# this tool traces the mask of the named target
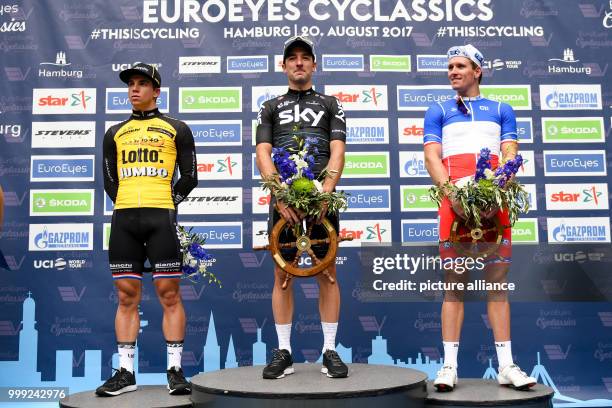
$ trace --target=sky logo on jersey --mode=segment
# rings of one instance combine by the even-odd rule
[[[77,223],[73,224],[30,224],[29,229],[29,251],[68,251],[89,250],[93,250],[93,224],[89,223]]]
[[[609,209],[608,196],[608,185],[604,183],[586,183],[582,184],[545,184],[546,196],[546,206],[548,210],[588,210]]]
[[[602,104],[601,85],[587,84],[564,84],[562,85],[540,85],[540,105],[542,110],[598,110],[602,109]]]
[[[362,110],[373,111],[384,111],[388,110],[388,94],[386,85],[325,85],[325,94],[336,97],[342,104],[344,110],[351,111],[351,110],[358,111]]]
[[[370,55],[370,72],[411,72],[411,59],[410,55]]]
[[[390,186],[345,186],[336,188],[339,190],[344,191],[348,194],[347,200],[348,206],[346,212],[387,212],[391,211],[390,200]]]
[[[455,97],[456,93],[450,86],[438,86],[434,85],[430,86],[407,86],[397,85],[397,105],[399,111],[426,111],[433,103],[442,103]]]
[[[221,73],[221,56],[187,56],[185,57],[179,57],[179,74],[196,74]]]
[[[94,181],[94,155],[76,155],[70,156],[50,155],[48,156],[31,156],[30,181],[34,182],[59,181],[57,182],[72,181]]]
[[[413,212],[420,211],[437,211],[438,207],[435,202],[432,201],[429,195],[429,190],[432,185],[406,185],[400,186],[401,206],[401,211]]]
[[[105,111],[110,114],[117,113],[117,114],[132,113],[132,105],[129,99],[127,88],[106,88],[106,100]],[[157,99],[157,106],[160,111],[165,113],[169,112],[169,87],[162,87],[161,90],[160,95]]]
[[[242,112],[242,87],[179,87],[179,113],[231,112]]]
[[[538,225],[537,218],[519,218],[512,227],[511,233],[512,231],[511,239],[513,244],[518,243],[518,244],[525,243],[539,243],[539,238]]]
[[[253,214],[268,214],[269,210],[269,205],[271,201],[271,194],[260,186],[258,187],[252,187],[252,210]]]
[[[322,71],[364,71],[364,55],[340,55],[322,54]]]
[[[179,205],[178,211],[182,214],[200,215],[201,214],[242,214],[242,189],[231,187],[229,188],[195,188]]]
[[[531,89],[530,85],[482,85],[480,88],[482,96],[488,99],[505,103],[511,106],[515,110],[531,110],[532,107],[531,102]]]
[[[448,60],[446,55],[417,55],[417,72],[430,72],[432,71],[437,72],[447,72],[448,68]]]
[[[251,102],[252,112],[258,112],[262,106],[264,102],[275,98],[282,95],[286,94],[288,89],[287,86],[253,86],[252,89],[252,97]]]
[[[242,222],[219,222],[215,223],[205,222],[187,222],[183,224],[187,228],[194,228],[191,232],[200,236],[206,241],[206,248],[216,249],[221,248],[242,248]]]
[[[429,173],[425,167],[425,160],[423,151],[400,151],[399,155],[400,177],[429,177]]]
[[[578,150],[570,151],[548,151],[544,150],[544,168],[545,176],[571,176],[582,175],[603,176],[607,175],[606,164],[606,155],[604,150],[590,150],[582,151]]]
[[[363,244],[377,244],[390,243],[392,238],[391,227],[391,220],[340,220],[340,226],[339,237],[352,237],[353,241],[345,241],[340,243],[340,246],[347,247],[359,247]]]
[[[387,118],[346,118],[346,144],[385,144],[389,142],[389,127]]]
[[[80,190],[73,189],[71,190],[30,190],[30,216],[59,216],[82,215],[94,215],[94,189]]]
[[[424,118],[398,118],[398,136],[400,144],[423,144],[424,128]]]
[[[601,143],[605,142],[605,134],[603,121],[603,117],[571,117],[557,118],[543,117],[542,120],[543,143]]]
[[[577,218],[547,218],[548,234],[548,241],[551,243],[592,243],[611,242],[610,237],[610,219],[607,217],[591,217]]]
[[[406,243],[433,244],[437,244],[439,239],[439,228],[437,219],[417,219],[413,220],[401,220],[401,237],[402,243]]]
[[[95,121],[87,122],[73,121],[75,122],[32,122],[32,148],[66,148],[89,147],[95,147]]]
[[[387,178],[390,176],[389,169],[389,152],[347,152],[345,156],[345,165],[342,177],[345,178]]]
[[[533,129],[532,118],[516,118],[517,131],[518,141],[521,143],[533,143]]]
[[[227,73],[248,73],[267,72],[269,71],[268,64],[268,55],[264,55],[260,56],[227,56]]]
[[[197,164],[198,178],[201,180],[242,180],[242,155],[238,153],[227,153],[225,154],[197,154]]]
[[[95,114],[96,110],[96,88],[33,88],[33,101],[32,114]]]
[[[242,146],[242,120],[197,120],[195,121],[185,121],[192,131],[194,138],[195,146]]]

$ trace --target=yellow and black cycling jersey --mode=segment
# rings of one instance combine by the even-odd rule
[[[194,140],[190,128],[183,122],[164,115],[156,109],[151,111],[133,111],[130,119],[110,127],[106,132],[103,143],[103,170],[105,191],[115,204],[115,209],[151,207],[173,209],[182,201],[197,184],[197,167]],[[180,170],[180,178],[172,185],[176,167]]]

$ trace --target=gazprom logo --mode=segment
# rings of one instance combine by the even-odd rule
[[[206,248],[242,248],[242,222],[218,222],[214,223],[198,222],[186,223],[185,226],[192,229],[192,233],[196,234],[206,240]]]
[[[398,110],[402,111],[426,111],[433,103],[442,103],[455,97],[456,93],[450,86],[406,86],[398,85],[397,89],[398,101]]]
[[[389,127],[387,118],[347,118],[347,127],[346,131],[347,135],[346,140],[347,144],[385,144],[389,142]]]
[[[268,58],[267,54],[262,56],[227,56],[227,73],[248,73],[267,72],[269,71],[268,64]]]
[[[344,190],[348,195],[347,199],[348,205],[347,212],[388,212],[391,210],[390,205],[390,186],[347,186],[343,187],[338,187],[338,190]]]
[[[437,71],[446,72],[448,68],[448,60],[446,55],[417,55],[417,71],[422,72],[433,71]]]
[[[401,151],[399,157],[400,173],[400,177],[429,177],[429,173],[425,167],[425,162],[424,153],[421,151]]]
[[[601,85],[585,84],[565,84],[563,85],[540,85],[540,101],[542,110],[598,110],[602,109],[602,104]]]
[[[195,121],[185,121],[192,131],[196,147],[197,146],[242,146],[242,120],[197,120]]]
[[[417,219],[413,220],[402,220],[401,227],[401,235],[402,243],[420,243],[437,244],[439,237],[439,228],[437,219]]]
[[[29,251],[49,251],[82,250],[92,250],[93,246],[93,224],[30,224],[29,235]]]
[[[132,113],[132,105],[129,100],[127,88],[106,88],[106,102],[105,107],[106,113]],[[169,111],[169,88],[163,86],[161,89],[160,95],[157,99],[157,106],[160,111],[166,113]]]
[[[287,86],[253,86],[252,89],[252,112],[258,112],[264,102],[275,98],[281,95],[284,95],[287,91]]]
[[[548,230],[548,238],[550,243],[565,243],[610,242],[610,220],[606,217],[590,217],[586,218],[547,218]]]
[[[322,54],[322,67],[323,71],[364,71],[364,55],[340,55]]]

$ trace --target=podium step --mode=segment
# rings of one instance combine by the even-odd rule
[[[530,408],[552,408],[553,389],[541,384],[537,384],[532,388],[526,391],[520,391],[500,385],[494,380],[472,379],[463,379],[459,378],[459,382],[452,392],[437,392],[433,386],[432,382],[428,382],[427,387],[428,393],[425,406],[428,408],[455,407],[453,408],[476,407],[487,407],[496,406]]]
[[[93,390],[70,395],[60,401],[59,406],[67,408],[171,408],[185,408],[192,407],[192,403],[188,395],[178,396],[170,396],[165,385],[151,386],[138,386],[137,391],[129,392],[113,397],[98,397]]]
[[[194,376],[191,380],[193,385],[192,400],[195,407],[220,408],[320,408],[324,407],[347,408],[424,407],[427,375],[419,371],[383,365],[349,364],[349,377],[342,379],[329,378],[320,372],[321,364],[294,364],[295,373],[284,378],[275,380],[263,380],[262,375],[263,366],[234,368]]]

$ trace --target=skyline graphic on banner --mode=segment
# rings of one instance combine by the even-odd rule
[[[19,352],[17,361],[0,361],[0,387],[18,386],[23,387],[69,387],[69,393],[93,390],[101,384],[102,358],[102,350],[85,350],[84,361],[84,376],[73,377],[73,350],[56,350],[56,375],[54,381],[42,381],[41,372],[37,370],[38,342],[38,332],[36,328],[35,310],[36,304],[29,291],[28,296],[23,303],[23,316],[19,333]],[[378,364],[409,368],[425,372],[430,380],[435,378],[436,372],[443,366],[443,359],[433,361],[426,355],[424,361],[420,352],[414,362],[409,358],[404,362],[388,354],[387,340],[379,334],[372,341],[372,353],[367,357],[368,364]],[[562,394],[557,387],[540,359],[540,353],[537,352],[537,363],[529,374],[554,390],[553,407],[608,407],[612,405],[612,399],[601,399],[581,400]],[[203,373],[220,370],[221,354],[214,319],[214,315],[211,311],[206,339],[203,349]],[[140,373],[136,363],[135,370],[138,385],[166,385],[166,373]],[[257,339],[253,344],[253,365],[263,365],[266,361],[266,343],[261,340],[261,327],[257,327]],[[230,336],[224,368],[234,368],[238,367],[232,334]],[[343,361],[352,361],[352,349],[338,344],[337,350]],[[489,366],[485,371],[482,379],[497,379],[497,374],[489,358]],[[112,355],[112,366],[119,367],[118,353]],[[49,403],[37,403],[29,405],[36,407],[56,406]],[[19,372],[20,376],[9,376],[4,373]],[[138,361],[138,347],[135,349],[135,361]],[[322,362],[320,356],[316,363]]]

